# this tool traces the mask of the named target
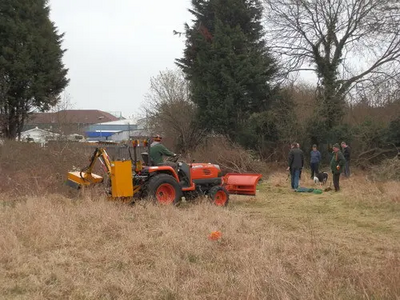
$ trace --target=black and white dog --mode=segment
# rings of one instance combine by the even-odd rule
[[[323,172],[316,174],[314,178],[314,182],[315,184],[320,183],[320,185],[322,185],[326,184],[326,183],[328,179],[328,173],[324,172]]]

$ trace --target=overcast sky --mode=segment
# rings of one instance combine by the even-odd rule
[[[190,0],[73,0],[50,0],[51,11],[51,18],[56,24],[60,32],[65,32],[64,47],[67,51],[64,57],[64,62],[69,71],[70,83],[66,90],[70,97],[75,109],[97,109],[113,112],[122,112],[123,116],[127,117],[137,112],[144,100],[144,96],[149,88],[150,77],[155,76],[161,71],[167,68],[175,68],[174,59],[181,57],[184,46],[184,39],[173,35],[173,30],[183,30],[184,23],[190,21],[191,15],[187,10],[190,6]]]

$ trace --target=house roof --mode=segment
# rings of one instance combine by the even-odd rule
[[[22,135],[26,135],[34,132],[40,132],[47,135],[57,135],[59,134],[55,133],[45,130],[41,129],[36,127],[37,128],[34,128],[21,132]]]
[[[111,114],[103,111],[97,110],[62,110],[62,111],[51,113],[35,113],[31,115],[27,122],[27,125],[46,124],[95,124],[101,122],[119,121],[119,119]]]

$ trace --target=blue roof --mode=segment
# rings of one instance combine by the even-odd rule
[[[104,137],[106,138],[111,136],[119,132],[117,131],[87,131],[86,134],[87,137],[92,138],[100,137]]]

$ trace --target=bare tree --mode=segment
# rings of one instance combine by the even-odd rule
[[[393,80],[389,80],[381,82],[373,82],[367,85],[363,84],[356,85],[356,98],[357,102],[352,102],[356,104],[360,102],[368,102],[368,104],[374,107],[384,107],[396,102],[400,102],[400,77],[398,78],[393,78]]]
[[[77,133],[83,133],[81,128],[77,125],[74,119],[67,111],[74,108],[76,104],[72,100],[71,94],[64,92],[60,100],[50,111],[50,112],[54,113],[54,122],[55,122],[53,130],[60,134],[64,137],[70,134]]]
[[[285,64],[285,73],[290,74],[294,72],[305,71],[314,71],[318,78],[318,96],[320,103],[320,114],[325,120],[328,128],[334,127],[343,115],[346,95],[357,85],[373,82],[381,82],[395,78],[399,74],[400,58],[400,3],[396,0],[264,0],[267,25],[267,34],[271,49]]]
[[[72,98],[70,94],[64,91],[60,99],[55,106],[52,107],[49,111],[49,112],[56,113],[61,111],[73,109],[75,107],[76,103],[72,102]]]
[[[168,70],[160,72],[158,76],[151,78],[151,85],[149,93],[146,95],[147,103],[145,107],[146,114],[149,121],[150,129],[155,133],[161,133],[173,139],[175,145],[183,153],[195,148],[199,143],[204,135],[204,131],[200,130],[195,121],[197,112],[195,104],[190,99],[188,82],[185,80],[182,72],[177,70]]]

